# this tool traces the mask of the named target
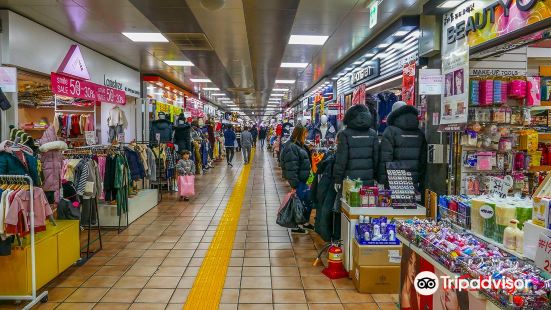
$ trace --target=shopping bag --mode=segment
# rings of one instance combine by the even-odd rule
[[[80,205],[78,202],[69,200],[65,198],[61,198],[58,203],[57,211],[58,219],[71,220],[80,220],[81,218],[81,214]]]
[[[188,175],[184,176],[179,176],[178,179],[178,186],[179,196],[189,197],[195,195],[194,184],[194,176],[192,175]]]
[[[294,228],[301,224],[307,223],[305,216],[305,210],[301,200],[297,197],[296,193],[292,192],[290,197],[287,202],[280,210],[278,213],[276,221],[277,224],[283,227],[290,228]]]

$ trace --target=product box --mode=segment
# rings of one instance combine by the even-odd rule
[[[401,245],[360,245],[356,239],[353,239],[352,254],[353,262],[361,266],[399,266],[401,261],[402,247]]]
[[[352,270],[352,279],[356,288],[360,293],[381,294],[398,294],[400,287],[400,266],[360,266],[355,263],[354,262]]]
[[[537,225],[550,229],[551,229],[551,199],[547,198],[535,197],[533,199],[533,203],[532,222]]]

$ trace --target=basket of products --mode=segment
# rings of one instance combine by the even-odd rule
[[[393,220],[388,220],[386,217],[372,218],[371,219],[361,216],[355,229],[355,237],[360,245],[397,245],[401,243],[396,237],[396,222]]]

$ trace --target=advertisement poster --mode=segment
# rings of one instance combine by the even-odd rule
[[[420,95],[440,95],[442,92],[443,77],[442,77],[440,69],[419,69],[419,91]]]
[[[425,296],[418,293],[415,288],[414,282],[416,277],[420,272],[425,271],[434,272],[434,266],[429,262],[420,256],[410,248],[406,246],[402,246],[401,270],[401,274],[400,278],[401,282],[401,287],[399,299],[400,299],[400,306],[402,310],[410,309],[411,310],[432,310],[433,296]]]
[[[440,124],[444,125],[451,124],[460,124],[468,122],[468,91],[469,69],[469,54],[468,47],[461,47],[443,58],[443,63],[444,89],[441,100],[441,117]]]
[[[365,103],[365,91],[366,87],[365,84],[361,84],[353,89],[352,100],[352,105],[363,104]]]
[[[415,72],[416,66],[415,62],[405,64],[403,67],[402,80],[402,100],[409,105],[415,105]]]

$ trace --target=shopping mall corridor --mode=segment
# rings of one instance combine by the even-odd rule
[[[236,182],[244,169],[239,155],[234,161],[234,168],[229,168],[222,162],[205,175],[196,178],[197,195],[188,202],[178,200],[176,196],[164,195],[162,202],[120,234],[111,231],[104,234],[104,249],[98,253],[82,267],[72,267],[47,286],[50,301],[37,308],[44,309],[182,309],[195,282],[197,276],[231,196]],[[267,151],[257,150],[246,185],[236,234],[221,294],[219,309],[388,309],[396,309],[397,295],[374,295],[357,293],[351,280],[345,279],[332,281],[321,274],[322,267],[312,266],[317,250],[324,243],[313,233],[302,235],[290,235],[287,230],[278,226],[275,221],[280,201],[288,189],[274,160]],[[214,286],[208,297],[217,299]]]

